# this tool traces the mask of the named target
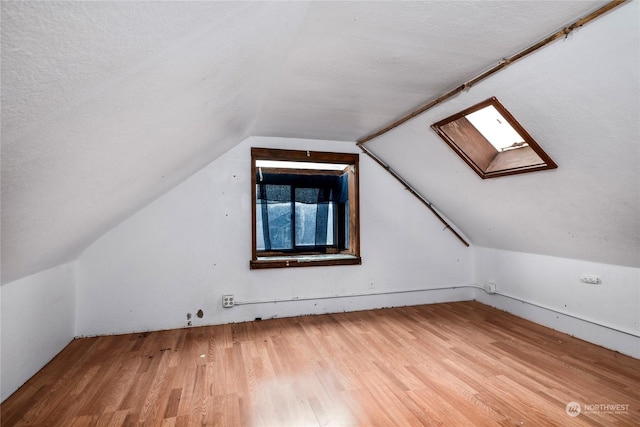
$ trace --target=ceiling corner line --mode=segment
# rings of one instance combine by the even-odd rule
[[[357,140],[356,145],[361,148],[366,143],[388,132],[463,91],[467,91],[474,85],[538,50],[561,38],[565,38],[575,30],[585,25],[599,17],[629,1],[630,0],[612,0],[599,8],[582,17],[577,19],[558,30],[535,43],[507,57],[502,58],[492,67],[450,90],[431,100],[411,112],[388,125],[371,134],[365,136]]]
[[[441,223],[445,226],[445,230],[447,229],[453,233],[458,239],[463,244],[467,247],[471,246],[451,225],[447,220],[443,218],[433,205],[413,187],[400,175],[395,171],[386,163],[362,144],[357,144],[361,150],[396,179],[414,196],[432,212]]]

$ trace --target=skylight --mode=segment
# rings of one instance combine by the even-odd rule
[[[488,178],[558,168],[555,163],[533,139],[529,134],[495,97],[493,97],[432,125],[432,129],[483,179]]]
[[[484,108],[465,116],[484,137],[499,151],[504,151],[508,149],[514,149],[526,146],[524,139],[508,122],[496,109],[492,104]]]

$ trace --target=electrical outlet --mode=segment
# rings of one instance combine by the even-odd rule
[[[234,306],[234,295],[223,295],[222,300],[222,306],[225,308],[230,308]]]
[[[600,284],[602,283],[600,278],[597,275],[583,274],[580,279],[583,283],[590,284]]]
[[[487,293],[492,294],[494,294],[496,291],[496,283],[492,282],[487,282],[484,287],[484,289]]]

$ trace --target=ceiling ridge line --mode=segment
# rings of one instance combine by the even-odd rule
[[[388,132],[430,109],[463,91],[467,90],[477,83],[487,78],[517,61],[561,38],[565,38],[576,29],[581,27],[601,16],[613,9],[629,1],[627,0],[613,0],[585,16],[580,18],[565,26],[534,44],[498,61],[498,63],[487,70],[435,98],[385,127],[356,141],[356,145],[363,149],[363,144]]]

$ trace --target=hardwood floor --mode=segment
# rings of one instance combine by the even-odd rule
[[[640,361],[554,331],[475,302],[454,303],[304,317],[75,340],[1,406],[1,426],[186,426],[190,425],[231,426],[419,426],[423,425],[580,426],[640,425]]]

